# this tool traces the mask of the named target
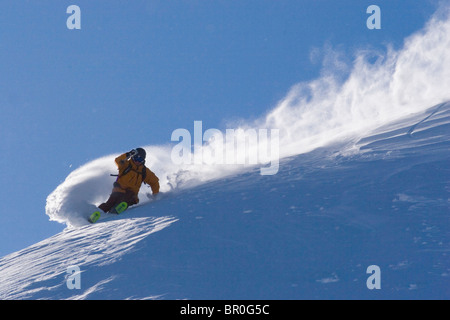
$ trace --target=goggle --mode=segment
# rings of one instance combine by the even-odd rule
[[[145,159],[138,155],[134,155],[136,156],[133,156],[133,159],[135,162],[142,163],[146,160]]]

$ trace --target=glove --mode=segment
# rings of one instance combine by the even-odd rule
[[[156,193],[158,194],[154,194],[146,193],[147,198],[153,201],[156,200],[157,200],[161,199],[162,195],[161,196],[161,192]]]
[[[137,150],[136,149],[132,149],[132,150],[126,153],[126,155],[128,159],[138,154]]]
[[[152,196],[154,200],[159,200],[161,197],[162,196],[160,192],[156,193],[157,194],[153,193]]]

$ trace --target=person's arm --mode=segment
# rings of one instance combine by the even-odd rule
[[[126,164],[127,164],[129,159],[133,156],[137,154],[137,151],[134,149],[130,151],[119,156],[115,159],[116,165],[118,166],[119,170]]]
[[[125,153],[121,155],[116,158],[115,157],[115,162],[117,166],[119,169],[120,171],[121,167],[123,167],[127,162],[128,158],[127,154],[129,153]]]
[[[159,179],[150,169],[146,168],[147,172],[146,173],[146,178],[144,182],[150,186],[154,195],[158,194],[160,188]]]

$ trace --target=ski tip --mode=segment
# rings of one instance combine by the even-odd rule
[[[93,213],[88,219],[88,220],[90,223],[94,223],[99,219],[101,214],[99,213],[101,212],[97,211]]]
[[[115,210],[117,214],[119,214],[125,211],[128,207],[128,206],[127,202],[121,202],[120,204],[115,207]]]

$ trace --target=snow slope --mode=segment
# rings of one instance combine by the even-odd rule
[[[273,110],[253,122],[245,121],[227,124],[227,129],[257,130],[264,129],[279,129],[278,148],[271,148],[270,155],[263,159],[258,158],[267,145],[261,140],[248,147],[248,158],[253,157],[259,160],[260,167],[266,167],[269,160],[304,154],[329,145],[366,137],[379,127],[416,114],[422,114],[431,106],[450,100],[448,86],[450,75],[450,7],[443,6],[423,29],[407,38],[403,47],[396,51],[389,47],[385,53],[365,50],[357,51],[354,64],[344,67],[342,61],[335,61],[336,71],[329,62],[321,78],[295,85]],[[85,224],[87,214],[108,197],[114,178],[109,175],[117,172],[113,159],[119,154],[129,150],[122,150],[114,154],[97,159],[72,172],[47,198],[46,212],[52,220],[64,223],[71,227],[77,227]],[[186,189],[249,170],[252,166],[204,163],[198,166],[194,160],[190,164],[175,164],[171,156],[173,145],[160,146],[148,145],[146,149],[148,154],[147,164],[159,177],[163,192]],[[191,154],[193,160],[220,151],[225,154],[229,147],[234,150],[235,139],[220,145],[215,134],[200,148],[195,147]],[[140,200],[146,200],[147,189],[142,189]],[[194,145],[198,142],[194,136]]]
[[[272,111],[252,123],[229,124],[228,128],[278,128],[280,164],[277,175],[260,176],[260,166],[175,164],[170,159],[171,146],[146,146],[149,167],[161,178],[162,199],[153,202],[146,198],[147,189],[142,189],[140,205],[117,217],[110,217],[90,226],[85,220],[94,207],[107,198],[114,180],[109,174],[117,172],[113,160],[120,152],[93,161],[75,170],[47,198],[46,212],[50,219],[68,225],[62,233],[0,259],[0,299],[339,299],[365,298],[386,299],[450,299],[450,231],[449,207],[450,109],[448,84],[450,77],[450,10],[442,8],[423,29],[405,40],[404,47],[397,51],[391,48],[385,53],[362,51],[357,54],[354,64],[345,68],[336,60],[337,70],[326,69],[319,79],[294,86]],[[381,289],[368,290],[366,268],[375,264],[381,269]],[[81,289],[69,289],[67,268],[74,265],[80,268]],[[215,147],[214,140],[205,142],[201,151]],[[259,148],[251,148],[250,152],[257,153]]]
[[[450,103],[435,106],[426,112],[380,128],[371,135],[357,141],[336,144],[282,160],[279,174],[272,176],[260,176],[258,168],[168,194],[162,199],[136,208],[119,217],[112,217],[97,224],[71,228],[46,240],[0,259],[0,298],[6,299],[311,299],[395,298],[408,299],[450,299],[450,248],[449,189]],[[378,265],[381,270],[381,290],[369,290],[366,286],[368,265]],[[68,277],[67,268],[76,264],[81,270],[81,289],[68,289],[66,283]]]

